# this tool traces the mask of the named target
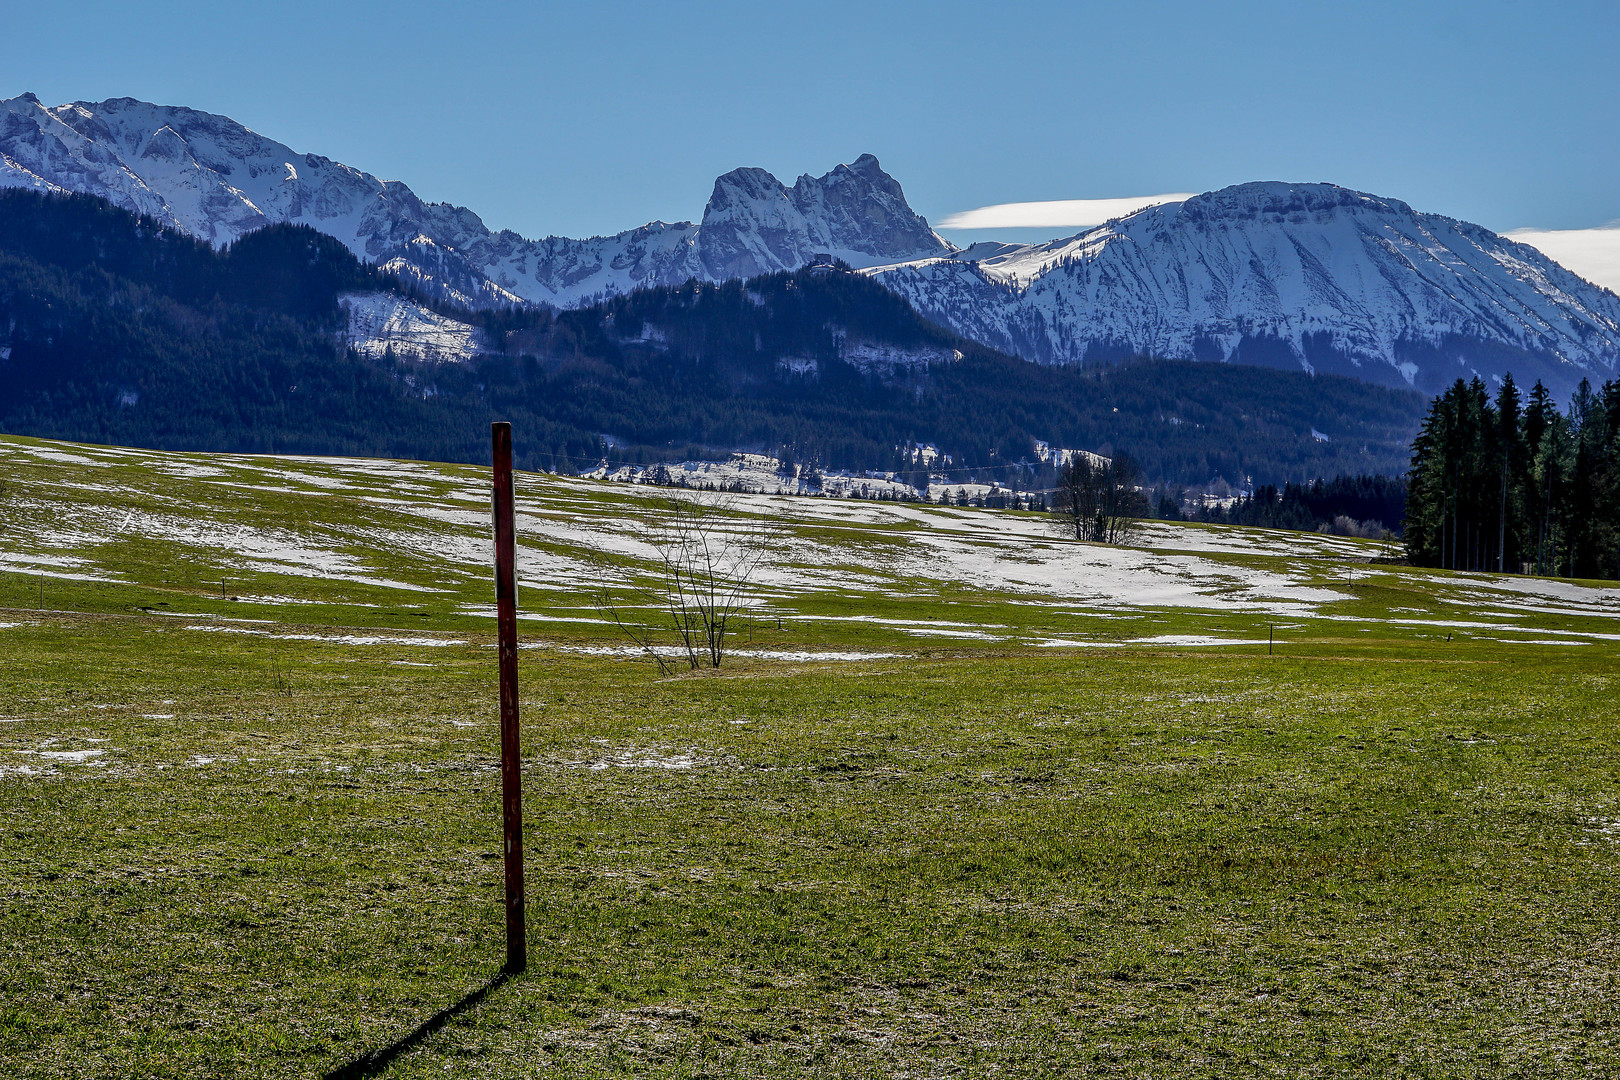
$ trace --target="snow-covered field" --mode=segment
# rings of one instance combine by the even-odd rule
[[[723,529],[763,546],[764,557],[746,592],[752,618],[886,636],[876,653],[1003,642],[1048,645],[1142,644],[1197,645],[1255,640],[1254,626],[1282,619],[1340,634],[1374,626],[1404,633],[1484,633],[1510,640],[1603,643],[1620,638],[1620,587],[1488,574],[1457,574],[1370,563],[1389,549],[1374,542],[1310,534],[1157,522],[1144,523],[1127,546],[1090,545],[1062,538],[1043,514],[781,494],[724,494]],[[297,620],[319,605],[437,610],[479,620],[489,614],[487,473],[476,467],[379,460],[172,454],[0,438],[0,468],[9,492],[0,502],[0,572],[48,582],[165,587],[236,597],[246,615]],[[659,555],[653,538],[671,500],[714,500],[709,493],[523,473],[518,478],[519,576],[526,636],[614,636],[597,607],[599,592],[648,578]],[[309,638],[349,645],[437,646],[454,639],[420,633],[332,634]],[[198,632],[271,633],[258,623],[193,620]],[[1361,599],[1370,587],[1405,597],[1398,606],[1378,607]],[[176,600],[174,613],[206,614]]]

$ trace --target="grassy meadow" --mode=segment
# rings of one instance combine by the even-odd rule
[[[371,1075],[411,1076],[1606,1076],[1620,1070],[1620,766],[1615,654],[1620,588],[1371,564],[1380,546],[1356,540],[1154,523],[1125,549],[1072,544],[1026,514],[768,497],[737,499],[725,513],[766,536],[770,552],[725,665],[666,677],[604,621],[599,596],[627,596],[653,569],[645,540],[665,493],[527,475],[518,483],[529,965]],[[495,682],[485,475],[470,467],[166,454],[5,439],[0,444],[0,1068],[5,1076],[323,1076],[365,1059],[492,981],[502,957]]]

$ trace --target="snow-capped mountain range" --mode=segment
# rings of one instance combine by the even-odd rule
[[[28,93],[0,103],[0,185],[91,193],[221,245],[271,221],[303,222],[338,238],[358,255],[466,305],[526,302],[575,307],[644,286],[744,277],[799,267],[820,252],[842,258],[963,335],[1037,362],[1071,364],[1135,355],[1234,361],[1339,373],[1432,391],[1459,376],[1513,374],[1524,384],[1541,377],[1561,397],[1582,377],[1609,378],[1620,361],[1620,298],[1564,269],[1536,249],[1464,222],[1414,211],[1401,202],[1325,184],[1250,183],[1143,210],[1078,235],[1037,245],[978,244],[961,250],[934,233],[871,154],[788,187],[761,169],[737,169],[719,178],[699,223],[652,223],[609,237],[526,239],[510,231],[493,232],[469,209],[421,200],[407,187],[265,138],[226,117],[126,99],[48,107]]]
[[[90,193],[221,246],[270,222],[303,223],[335,236],[356,254],[465,304],[536,302],[572,308],[643,286],[752,276],[800,266],[822,252],[861,266],[944,254],[954,250],[908,207],[900,187],[869,154],[819,177],[802,176],[789,188],[763,169],[738,169],[717,179],[701,222],[654,223],[607,237],[528,240],[511,231],[493,232],[468,208],[422,201],[403,183],[388,181],[317,155],[301,154],[224,116],[124,99],[48,107],[28,93],[0,103],[0,185]]]

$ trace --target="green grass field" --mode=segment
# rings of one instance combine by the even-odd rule
[[[733,654],[721,668],[663,677],[602,622],[594,597],[647,575],[643,536],[660,493],[526,476],[519,483],[530,966],[396,1059],[386,1076],[1608,1076],[1620,1071],[1620,803],[1615,650],[1620,589],[1369,564],[1376,544],[1248,530],[1153,525],[1131,549],[1067,544],[1024,515],[758,497],[732,506],[737,521],[769,525],[771,556]],[[484,475],[466,467],[168,455],[0,438],[0,1076],[320,1076],[387,1046],[489,982],[502,960],[495,682]]]

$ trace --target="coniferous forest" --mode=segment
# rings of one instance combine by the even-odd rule
[[[1414,564],[1455,569],[1519,572],[1591,578],[1620,578],[1620,380],[1609,381],[1597,392],[1583,379],[1567,409],[1561,412],[1539,381],[1525,398],[1509,375],[1492,400],[1481,380],[1459,381],[1433,403],[1413,447],[1404,535],[1409,558]]]
[[[1205,507],[1196,514],[1197,520],[1250,526],[1307,531],[1319,530],[1378,539],[1401,528],[1407,496],[1406,478],[1377,475],[1353,475],[1307,483],[1265,484],[1238,498],[1227,507]]]

